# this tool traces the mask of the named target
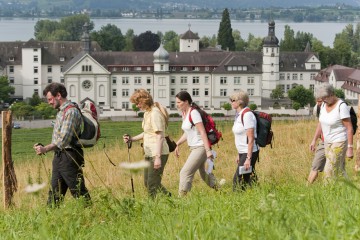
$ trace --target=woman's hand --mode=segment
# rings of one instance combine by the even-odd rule
[[[211,150],[206,150],[207,159],[213,159],[214,158],[213,154]]]
[[[236,161],[237,165],[238,164],[240,163],[239,154],[237,154]]]
[[[155,156],[154,165],[154,169],[158,169],[161,168],[161,157],[159,156]]]
[[[352,159],[353,157],[353,148],[352,147],[348,147],[346,152],[346,156],[347,158]]]
[[[316,142],[317,141],[313,140],[310,145],[310,150],[314,152],[316,148],[316,147],[315,144],[316,146]]]
[[[126,134],[125,135],[124,133],[123,138],[124,143],[128,143],[128,141],[132,141],[130,135]]]
[[[179,146],[178,144],[174,151],[176,157],[179,158]]]
[[[251,162],[251,158],[247,158],[244,164],[245,170],[248,170],[250,167]]]

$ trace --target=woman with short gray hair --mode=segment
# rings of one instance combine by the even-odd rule
[[[321,107],[319,118],[319,122],[313,139],[310,145],[310,150],[315,151],[315,144],[321,133],[323,134],[325,147],[326,163],[324,169],[324,177],[328,180],[337,177],[341,175],[347,177],[345,169],[345,157],[353,158],[353,130],[349,110],[346,103],[342,100],[336,97],[334,89],[332,85],[326,83],[321,85],[317,88],[316,95],[317,98],[321,98],[324,103]]]
[[[247,92],[240,90],[231,94],[230,99],[231,104],[232,108],[236,110],[236,115],[234,123],[232,130],[234,134],[235,138],[235,145],[238,153],[236,157],[237,167],[233,179],[233,190],[235,191],[240,189],[245,190],[247,186],[251,186],[253,181],[257,179],[255,172],[255,164],[258,159],[259,155],[259,147],[256,145],[255,140],[257,136],[256,134],[257,124],[256,117],[247,106],[249,102],[249,97]],[[249,173],[243,173],[240,171],[240,167],[243,167]],[[251,166],[252,170],[249,170]]]

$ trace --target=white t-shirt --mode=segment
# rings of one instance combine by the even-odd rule
[[[257,128],[257,123],[255,115],[250,111],[245,113],[243,119],[244,124],[242,123],[241,116],[246,107],[239,112],[239,114],[235,120],[234,123],[232,130],[234,134],[235,138],[235,145],[239,153],[247,153],[248,151],[248,143],[246,132],[247,129],[253,128],[254,130],[254,135],[255,139],[257,136],[256,132]],[[254,152],[258,151],[258,147],[254,141],[253,149],[253,153]]]
[[[200,114],[196,109],[192,109],[194,110],[189,111],[183,119],[182,126],[181,125],[182,130],[186,133],[188,146],[192,147],[195,146],[203,146],[204,144],[199,131],[197,130],[196,126],[191,127],[193,126],[189,120],[189,113],[191,113],[192,121],[194,124],[195,125],[200,122],[202,122],[202,119]]]
[[[342,142],[347,140],[347,131],[345,127],[342,122],[343,119],[350,118],[350,113],[348,108],[346,104],[340,104],[344,101],[338,100],[335,107],[328,113],[324,104],[321,108],[319,120],[321,124],[322,132],[324,137],[324,141],[327,143]]]

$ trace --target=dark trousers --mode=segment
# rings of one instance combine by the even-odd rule
[[[171,193],[163,186],[161,182],[163,174],[164,169],[166,165],[168,158],[169,155],[161,155],[161,167],[158,169],[154,169],[154,158],[150,157],[145,157],[145,160],[150,162],[150,166],[144,170],[144,184],[146,187],[148,191],[149,196],[153,198],[156,197],[157,192],[160,192],[167,196],[171,196]]]
[[[240,160],[238,165],[237,166],[236,171],[233,178],[233,189],[234,191],[239,190],[245,190],[247,186],[251,186],[253,182],[257,182],[257,177],[255,169],[255,165],[258,159],[259,155],[259,151],[257,151],[252,153],[251,163],[250,163],[252,167],[252,173],[245,174],[239,175],[239,167],[244,165],[245,161],[246,161],[247,153],[239,154],[239,158]]]
[[[83,149],[72,149],[69,151],[65,150],[61,151],[56,151],[54,155],[52,166],[52,170],[51,189],[49,190],[48,205],[57,204],[62,201],[68,188],[74,198],[78,198],[82,195],[86,200],[90,201],[90,196],[85,184],[82,168],[84,165]]]

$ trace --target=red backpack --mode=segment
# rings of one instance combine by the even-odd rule
[[[216,124],[212,117],[209,115],[204,111],[203,112],[202,110],[203,114],[200,114],[202,118],[202,122],[203,122],[206,133],[210,144],[210,146],[215,144],[219,142],[220,139],[222,139],[222,132],[218,131],[216,127]],[[192,120],[191,113],[191,111],[195,108],[191,108],[189,115],[189,120],[193,128],[194,125],[195,127],[195,125]]]

